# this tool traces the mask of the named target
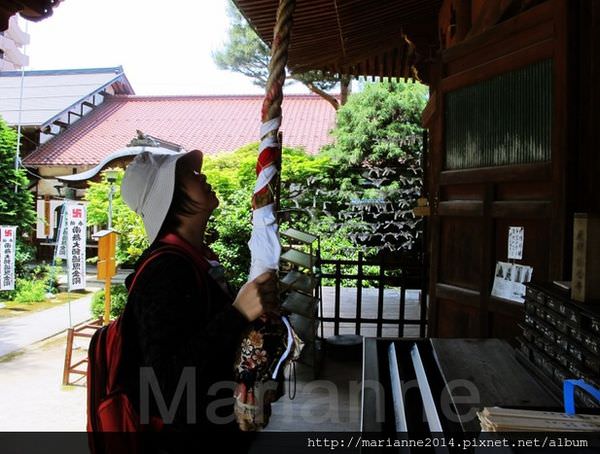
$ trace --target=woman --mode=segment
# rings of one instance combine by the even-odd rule
[[[143,152],[128,166],[122,184],[121,193],[124,200],[134,211],[142,216],[150,244],[138,263],[147,262],[135,278],[135,285],[131,289],[134,273],[125,280],[130,292],[123,320],[124,363],[123,376],[130,397],[144,419],[160,420],[163,434],[175,433],[183,435],[177,438],[187,450],[194,441],[200,446],[206,446],[206,437],[217,434],[220,443],[234,440],[239,433],[233,417],[233,363],[243,329],[265,312],[275,308],[278,296],[274,273],[266,273],[245,284],[234,299],[224,281],[215,255],[204,242],[206,226],[212,212],[220,202],[201,171],[203,155],[199,150],[183,154],[175,154]],[[161,447],[165,452],[177,452],[171,444],[176,438],[170,438],[169,447]]]

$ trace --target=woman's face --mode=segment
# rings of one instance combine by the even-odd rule
[[[202,154],[198,149],[190,152],[185,156],[181,158],[182,171],[181,176],[181,183],[183,188],[187,194],[201,210],[206,210],[209,214],[220,204],[216,194],[206,180],[206,175],[200,172],[202,164]]]

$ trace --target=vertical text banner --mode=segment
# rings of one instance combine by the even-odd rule
[[[69,291],[81,289],[85,289],[86,285],[86,208],[84,205],[72,204],[67,204],[67,265],[68,287]]]
[[[60,215],[60,219],[58,233],[58,237],[56,243],[54,255],[54,259],[67,259],[67,208],[68,204],[65,200],[61,208]]]
[[[0,290],[14,290],[15,286],[15,259],[16,237],[16,226],[0,226],[0,244],[1,250],[0,273]]]

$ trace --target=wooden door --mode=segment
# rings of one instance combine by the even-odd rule
[[[533,267],[533,280],[539,282],[563,278],[567,258],[565,254],[566,222],[565,208],[567,119],[566,24],[567,1],[550,0],[444,51],[438,69],[437,81],[433,84],[435,111],[428,124],[431,133],[429,176],[430,203],[432,210],[430,237],[430,294],[429,335],[433,337],[489,337],[512,338],[520,331],[518,325],[523,313],[522,304],[490,296],[496,261],[507,261],[508,226],[525,227],[524,256],[519,262]]]

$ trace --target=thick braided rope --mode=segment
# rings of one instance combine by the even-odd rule
[[[278,8],[273,41],[271,48],[271,56],[269,64],[269,76],[267,81],[266,92],[261,111],[262,124],[260,133],[261,141],[259,148],[259,155],[256,168],[257,178],[252,203],[254,209],[273,203],[274,197],[272,188],[277,176],[277,164],[281,157],[281,145],[278,140],[277,135],[281,122],[281,106],[283,98],[283,87],[285,80],[285,69],[287,62],[293,14],[295,6],[295,0],[281,0]]]
[[[278,131],[281,124],[281,105],[283,97],[283,88],[292,20],[292,15],[295,5],[295,0],[280,0],[274,32],[266,94],[261,113],[261,121],[259,154],[256,167],[257,179],[252,199],[253,213],[253,227],[249,245],[251,253],[250,280],[267,271],[277,270],[281,251],[273,192],[272,188],[278,177],[278,164],[281,158],[281,145],[278,139]],[[256,381],[247,387],[245,383],[238,382],[235,394],[235,412],[238,423],[243,430],[254,430],[262,428],[268,421],[269,408],[258,408],[252,397],[256,391],[260,391],[262,380],[257,377]],[[285,316],[269,313],[266,315],[274,321],[280,318],[285,325],[288,336],[286,350],[279,359],[272,378],[276,378],[280,368],[292,353],[292,349],[296,344],[293,331]],[[261,366],[257,363],[254,367],[254,373],[261,373]],[[267,415],[266,420],[258,416]]]

